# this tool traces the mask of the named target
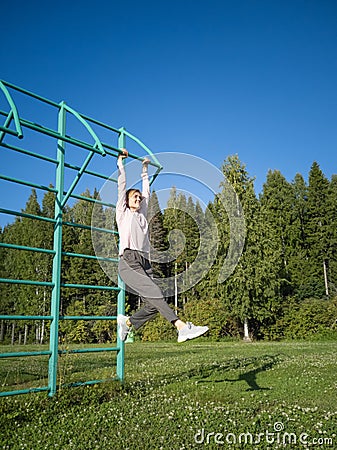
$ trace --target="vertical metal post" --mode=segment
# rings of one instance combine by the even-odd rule
[[[120,381],[124,381],[124,367],[125,347],[125,343],[120,340],[117,332],[117,346],[119,349],[117,352],[117,366],[116,370],[117,376]],[[117,303],[117,314],[125,314],[125,284],[122,280],[118,274],[118,285],[120,289],[118,296]],[[118,140],[118,148],[125,148],[125,144],[126,140],[125,139],[124,128],[122,128]]]
[[[64,172],[65,150],[65,143],[62,139],[57,141],[57,159],[58,163],[56,171],[56,185],[57,195],[55,201],[55,214],[54,243],[53,248],[55,252],[53,262],[52,279],[53,285],[51,305],[51,315],[53,318],[51,322],[50,335],[50,347],[51,355],[49,361],[48,382],[49,392],[49,396],[53,396],[56,392],[57,380],[58,348],[58,334],[60,307],[61,273],[62,232],[62,220],[63,216],[62,207],[64,188]],[[58,118],[58,132],[65,137],[66,127],[66,111],[63,106],[65,102],[62,102]]]

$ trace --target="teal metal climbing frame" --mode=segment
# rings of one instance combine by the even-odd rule
[[[162,168],[159,162],[148,147],[124,128],[116,128],[84,115],[69,107],[64,101],[56,103],[5,81],[0,81],[0,88],[6,100],[7,111],[0,110],[0,149],[25,155],[54,165],[55,175],[55,188],[4,174],[0,174],[0,179],[15,185],[19,184],[55,194],[55,218],[45,217],[5,208],[0,208],[2,214],[48,222],[53,224],[54,233],[52,249],[39,248],[0,242],[0,247],[17,250],[50,254],[53,258],[51,281],[39,281],[18,279],[0,278],[0,283],[21,284],[40,286],[49,286],[51,290],[51,298],[50,315],[21,315],[1,314],[0,320],[46,320],[50,321],[49,350],[24,352],[26,351],[1,353],[0,358],[24,357],[44,355],[49,356],[48,371],[48,385],[32,388],[0,392],[0,396],[23,394],[31,392],[47,391],[50,396],[56,394],[58,377],[57,370],[59,355],[66,351],[59,348],[59,323],[63,320],[116,320],[117,316],[60,316],[60,298],[61,288],[97,289],[118,291],[117,314],[125,312],[125,292],[123,282],[118,278],[115,286],[107,286],[63,283],[61,265],[63,256],[91,259],[99,257],[62,251],[62,234],[64,226],[78,227],[106,233],[119,234],[115,230],[91,227],[80,224],[64,221],[64,209],[69,199],[74,198],[92,202],[94,199],[73,193],[84,173],[102,180],[116,181],[107,175],[89,170],[88,166],[94,158],[117,158],[121,151],[130,141],[149,156],[155,172],[151,178],[151,184]],[[28,98],[34,102],[48,106],[57,114],[57,129],[38,124],[35,120],[25,118],[20,114],[20,110],[13,98],[13,93],[19,93],[22,98]],[[56,158],[25,148],[25,129],[32,130],[38,136],[49,136],[56,146]],[[108,351],[116,352],[116,380],[124,381],[124,343],[118,339],[115,347],[72,349],[72,353]],[[72,136],[67,131],[67,120],[69,116],[76,120],[85,130],[90,139],[79,139]],[[88,152],[83,164],[78,165],[67,162],[67,144],[76,149],[83,149]],[[115,146],[104,142],[100,136],[100,131],[113,135],[117,142]],[[65,191],[65,169],[72,169],[76,174],[69,186]],[[129,151],[129,157],[142,161],[143,157]],[[82,381],[81,384],[94,384],[105,380]],[[12,142],[14,137],[24,144],[20,147]],[[103,258],[117,264],[119,258]],[[110,203],[99,202],[104,206],[113,207]]]

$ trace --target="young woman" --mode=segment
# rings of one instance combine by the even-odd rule
[[[142,179],[142,193],[137,189],[126,189],[126,175],[123,160],[128,154],[125,148],[118,158],[118,199],[116,207],[116,219],[119,232],[120,244],[119,252],[120,256],[119,267],[119,275],[131,291],[139,295],[145,305],[130,317],[119,314],[117,318],[119,338],[124,342],[132,326],[137,330],[139,328],[158,313],[174,325],[178,332],[178,343],[201,336],[208,331],[208,326],[196,326],[189,322],[183,322],[167,304],[160,289],[153,279],[151,265],[149,261],[149,254],[150,246],[148,234],[148,223],[146,218],[150,193],[148,174],[149,159],[143,160]]]

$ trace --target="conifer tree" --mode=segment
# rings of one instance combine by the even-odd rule
[[[310,291],[310,272],[309,245],[307,233],[308,209],[308,187],[301,174],[296,174],[293,183],[294,201],[291,219],[291,238],[289,244],[290,253],[291,255],[289,261],[289,270],[291,278],[292,292],[297,299],[301,300],[307,296]]]
[[[207,275],[214,262],[216,254],[216,233],[212,229],[215,225],[213,220],[208,227],[207,220],[203,211],[199,202],[194,203],[190,196],[187,203],[188,217],[186,235],[187,258],[186,259],[186,284],[189,289],[185,295],[185,301],[200,298],[201,291],[205,292],[205,287],[202,281]]]
[[[171,280],[175,279],[178,286],[178,290],[183,293],[179,297],[180,301],[185,304],[190,294],[194,295],[197,291],[193,290],[189,295],[188,290],[195,285],[196,281],[200,278],[200,270],[202,270],[200,263],[201,257],[199,253],[200,247],[200,238],[204,222],[203,219],[203,213],[199,203],[198,208],[194,203],[192,197],[186,198],[185,194],[181,192],[177,195],[176,189],[173,186],[164,215],[164,225],[167,230],[169,243],[169,258],[171,262],[168,273]],[[170,292],[174,292],[174,286],[170,286]]]
[[[292,251],[292,233],[291,228],[293,219],[292,217],[294,205],[294,193],[292,185],[286,181],[285,177],[277,170],[268,172],[266,182],[263,187],[263,191],[260,197],[260,202],[266,218],[269,224],[275,231],[275,243],[282,258],[278,262],[279,278],[281,282],[281,294],[285,297],[293,292],[291,286],[291,275],[289,269],[290,260]]]
[[[171,189],[170,196],[167,202],[167,206],[164,212],[163,222],[164,226],[167,231],[168,248],[167,253],[168,262],[166,264],[166,271],[168,279],[166,282],[165,294],[168,293],[172,294],[175,290],[174,281],[174,277],[176,276],[177,258],[182,247],[181,244],[181,235],[177,234],[175,230],[179,230],[179,219],[178,200],[176,187],[175,189],[174,185]],[[171,298],[167,299],[171,302],[175,302],[171,294]]]
[[[254,186],[254,180],[250,177],[245,167],[236,155],[227,158],[224,163],[222,169],[227,180],[233,187],[243,207],[246,227],[246,239],[243,253],[234,272],[224,283],[224,298],[227,305],[234,315],[240,319],[244,325],[244,336],[247,340],[254,328],[264,322],[272,320],[273,313],[278,307],[278,295],[279,287],[275,265],[279,255],[275,247],[274,238],[271,227],[266,227],[265,218],[255,195]],[[224,181],[224,190],[226,186]]]
[[[330,233],[330,225],[332,218],[332,208],[329,204],[329,191],[330,189],[329,182],[321,170],[317,162],[313,162],[309,174],[308,199],[308,211],[307,234],[308,238],[310,262],[310,273],[312,285],[312,296],[320,298],[325,295],[329,296],[328,285],[328,271],[329,259],[331,254]]]
[[[163,256],[168,247],[167,236],[167,232],[164,226],[164,218],[160,208],[158,198],[155,191],[153,191],[150,196],[148,209],[149,235],[151,247],[150,256],[155,277],[156,276],[162,278],[167,276],[167,262]]]
[[[329,236],[330,241],[329,256],[328,274],[327,272],[329,283],[329,292],[331,297],[337,297],[337,206],[337,175],[333,175],[331,179],[329,193],[329,197],[328,201],[330,210],[331,218],[329,225]]]

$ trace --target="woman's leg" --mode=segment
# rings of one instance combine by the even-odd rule
[[[151,267],[148,261],[136,251],[126,250],[120,260],[119,265],[119,273],[125,284],[140,295],[145,305],[129,319],[136,329],[140,328],[143,324],[154,317],[158,312],[165,318],[172,323],[178,320],[178,317],[164,299],[161,291],[157,284],[153,281]]]

